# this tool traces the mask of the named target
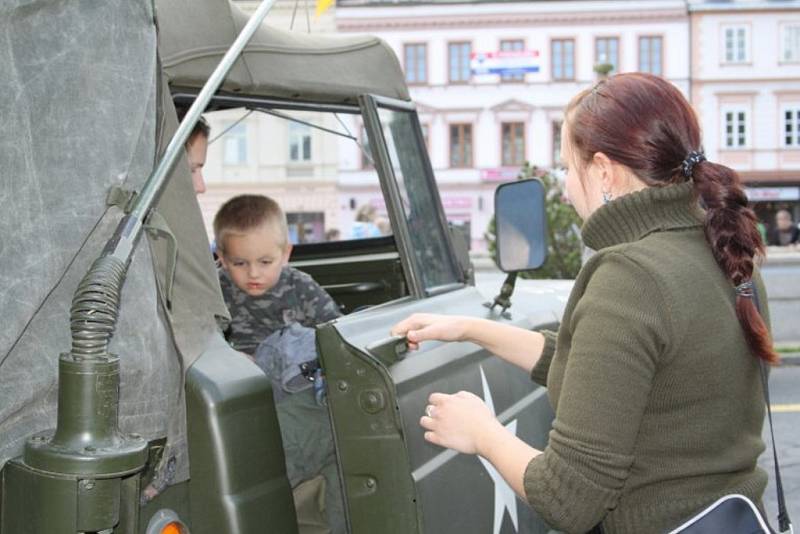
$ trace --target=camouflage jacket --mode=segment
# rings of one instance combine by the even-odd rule
[[[294,268],[288,266],[283,268],[278,281],[274,287],[263,295],[256,297],[249,296],[235,285],[223,269],[218,270],[223,297],[231,315],[228,340],[233,348],[252,355],[261,341],[274,332],[293,323],[299,323],[304,326],[311,327],[336,318],[341,315],[336,304],[324,289],[308,275]]]

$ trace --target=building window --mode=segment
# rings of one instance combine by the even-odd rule
[[[501,123],[502,163],[503,166],[515,166],[522,165],[525,160],[525,124],[522,122],[514,122],[510,123]]]
[[[795,106],[783,109],[783,140],[784,146],[795,148],[800,147],[800,105],[795,105]]]
[[[735,27],[728,27],[724,28],[724,61],[727,63],[737,63],[746,62],[748,57],[747,50],[747,26],[737,26]]]
[[[562,165],[561,156],[561,143],[562,121],[552,121],[552,165],[554,168]]]
[[[552,78],[555,80],[575,80],[575,71],[574,54],[575,48],[574,39],[555,39],[551,41],[551,58]]]
[[[472,166],[472,124],[450,124],[450,167],[468,167]]]
[[[516,39],[514,40],[502,40],[500,43],[500,50],[506,52],[521,52],[525,50],[525,42],[521,39]],[[500,78],[504,81],[520,81],[524,80],[524,73],[503,73]]]
[[[727,148],[741,148],[747,146],[747,114],[746,110],[740,109],[729,109],[724,112],[724,146]]]
[[[782,38],[782,47],[781,60],[787,62],[800,62],[800,24],[796,23],[792,24],[786,24],[782,26],[783,37]]]
[[[449,81],[455,83],[464,83],[469,82],[471,75],[470,59],[471,53],[471,43],[448,43],[449,70]]]
[[[616,74],[619,69],[619,39],[615,37],[605,37],[595,39],[595,65],[611,65],[612,67],[608,73],[609,75]]]
[[[289,160],[292,162],[307,162],[311,161],[311,129],[308,125],[292,122],[290,122],[288,126],[289,152]]]
[[[240,123],[227,130],[224,139],[223,160],[225,165],[242,165],[247,163],[247,133],[246,124]]]
[[[661,36],[644,36],[639,38],[639,71],[661,76],[663,72],[662,57],[662,46],[663,42]]]
[[[427,83],[427,45],[422,42],[417,44],[406,44],[404,47],[405,68],[406,82],[410,84],[422,84]]]

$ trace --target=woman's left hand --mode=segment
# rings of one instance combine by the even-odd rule
[[[480,454],[483,449],[483,443],[495,431],[503,429],[482,399],[472,393],[461,391],[452,395],[437,393],[430,394],[429,403],[420,421],[421,426],[426,429],[424,436],[426,440],[434,444],[468,454]]]

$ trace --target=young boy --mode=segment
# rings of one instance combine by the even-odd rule
[[[336,318],[341,315],[334,301],[310,276],[287,265],[292,246],[288,239],[288,231],[285,217],[279,205],[272,199],[259,195],[241,195],[228,200],[216,214],[213,226],[221,265],[220,280],[224,299],[231,315],[229,343],[236,349],[252,356],[260,342],[274,332],[294,322],[312,328],[319,324]]]
[[[213,226],[221,268],[219,273],[223,296],[231,316],[228,342],[236,349],[253,357],[260,343],[273,333],[296,323],[311,328],[341,315],[334,301],[310,276],[287,265],[291,250],[285,216],[275,200],[259,195],[241,195],[228,200],[216,214]],[[344,534],[346,526],[331,429],[327,409],[316,402],[313,390],[309,389],[284,397],[276,405],[284,449],[288,477],[293,489],[300,534],[319,533]]]

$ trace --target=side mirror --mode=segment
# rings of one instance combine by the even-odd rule
[[[529,179],[502,184],[495,191],[496,242],[497,262],[501,270],[507,273],[537,269],[544,264],[547,254],[547,229],[545,207],[545,193],[543,185],[538,179]]]

